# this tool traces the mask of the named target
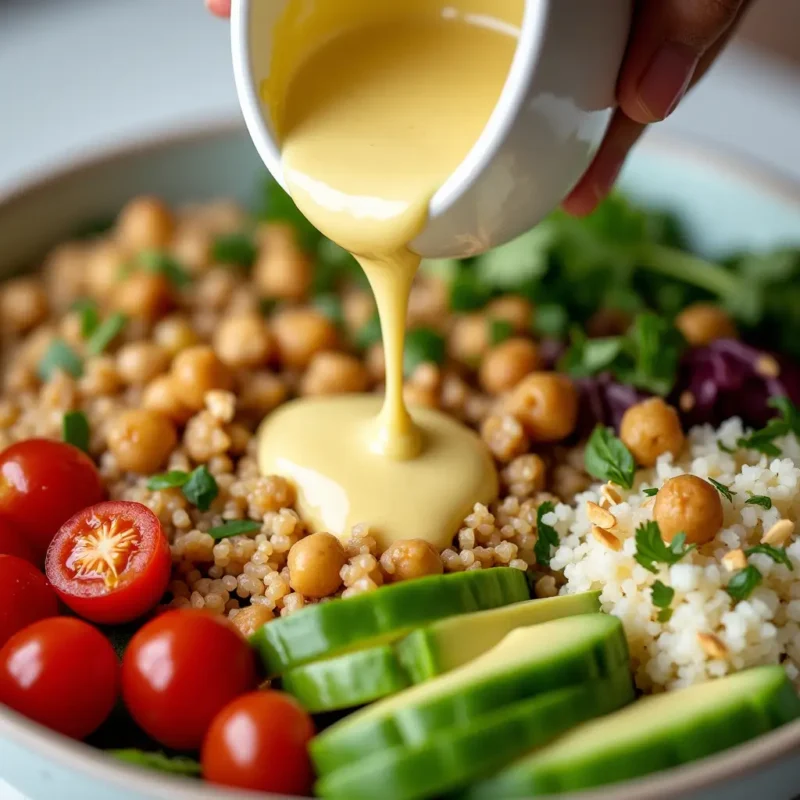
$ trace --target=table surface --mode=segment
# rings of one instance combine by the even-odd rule
[[[78,156],[141,137],[240,117],[231,74],[227,25],[210,17],[198,0],[0,0],[0,193],[33,176]],[[679,135],[713,142],[755,158],[800,181],[800,73],[787,62],[773,62],[761,52],[734,44],[700,86],[662,127]],[[0,780],[0,800],[25,800],[20,795]]]

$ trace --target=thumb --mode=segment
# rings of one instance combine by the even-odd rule
[[[618,99],[623,112],[632,120],[645,124],[662,120],[671,114],[691,84],[704,56],[733,25],[743,13],[749,0],[638,0],[629,47],[618,84]]]

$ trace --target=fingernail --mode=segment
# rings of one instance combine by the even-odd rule
[[[639,85],[639,102],[645,112],[654,121],[663,120],[673,112],[687,91],[699,62],[699,53],[685,45],[677,43],[666,43],[656,53],[650,65],[646,71]]]
[[[608,152],[604,156],[594,167],[593,183],[592,184],[594,193],[598,201],[603,200],[611,191],[618,178],[624,164],[626,157],[626,153],[620,153]]]

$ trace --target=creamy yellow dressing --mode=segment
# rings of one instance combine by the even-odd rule
[[[345,537],[354,523],[367,522],[384,547],[399,538],[422,538],[444,548],[473,503],[491,501],[497,494],[497,476],[491,460],[477,436],[442,413],[422,409],[410,414],[403,400],[403,345],[409,292],[421,259],[407,247],[424,228],[431,198],[466,156],[480,136],[500,96],[514,56],[524,0],[461,0],[445,6],[435,0],[297,0],[290,2],[275,35],[273,67],[261,90],[282,144],[282,164],[287,184],[298,207],[319,230],[355,255],[371,283],[380,315],[386,365],[385,401],[363,396],[295,401],[267,419],[260,433],[260,469],[291,478],[298,490],[299,509],[315,528]]]

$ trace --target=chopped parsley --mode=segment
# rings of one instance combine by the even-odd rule
[[[762,582],[763,577],[758,568],[752,565],[748,566],[734,573],[731,577],[726,588],[727,593],[736,601],[741,601],[747,599],[758,585]]]
[[[86,346],[87,352],[91,355],[101,355],[115,338],[120,334],[127,324],[127,320],[126,316],[120,313],[114,313],[100,324],[95,330],[87,342]]]
[[[658,616],[658,622],[667,622],[672,617],[673,611],[670,606],[674,598],[675,590],[661,582],[660,580],[656,580],[652,586],[651,597],[653,605],[660,609]]]
[[[183,756],[168,756],[160,752],[149,752],[133,748],[126,749],[113,749],[105,751],[114,757],[131,764],[148,769],[171,773],[186,776],[194,776],[199,777],[201,773],[201,766],[196,760]]]
[[[660,489],[656,488],[647,488],[649,489],[644,489],[643,492],[647,497],[652,497],[657,495]]]
[[[213,260],[222,264],[232,265],[248,269],[254,264],[258,253],[257,247],[251,236],[245,233],[235,233],[231,234],[223,234],[216,237],[212,244],[211,253]]]
[[[173,488],[180,488],[187,499],[201,511],[206,511],[217,496],[219,490],[216,481],[204,464],[190,473],[184,471],[176,470],[152,476],[148,481],[147,488],[152,491],[163,490]]]
[[[495,346],[505,341],[513,336],[514,332],[514,326],[510,321],[502,319],[493,319],[489,321],[489,340],[490,346]]]
[[[638,528],[635,533],[636,551],[635,560],[643,567],[654,574],[658,574],[658,564],[669,566],[677,563],[692,550],[695,549],[695,545],[685,546],[686,538],[685,532],[677,534],[669,544],[664,542],[657,522],[651,521],[645,523]]]
[[[720,494],[724,496],[727,500],[731,502],[733,501],[733,497],[736,493],[726,486],[711,478],[708,478],[709,482],[718,490]]]
[[[50,345],[38,365],[37,371],[38,375],[43,382],[49,381],[56,371],[60,370],[78,379],[83,373],[83,363],[78,354],[62,339],[55,339]]]
[[[88,452],[90,440],[90,429],[87,417],[83,411],[71,411],[64,414],[62,421],[62,437],[65,442],[72,445],[85,452]]]
[[[219,540],[239,535],[257,532],[261,529],[260,523],[250,520],[234,520],[213,528],[207,532],[216,540]]]
[[[632,455],[622,441],[616,437],[611,429],[598,424],[588,441],[585,451],[585,466],[588,473],[599,480],[610,481],[627,489],[632,488],[635,475],[635,463]]]
[[[761,507],[766,510],[770,510],[772,507],[772,503],[771,499],[767,496],[759,495],[755,495],[747,499],[745,504],[756,505]]]
[[[546,501],[539,506],[537,510],[537,539],[534,549],[537,564],[544,567],[549,566],[551,558],[551,547],[557,547],[560,541],[558,533],[555,528],[544,522],[544,516],[555,511],[555,507],[554,503],[550,501]]]
[[[793,571],[794,567],[787,553],[785,548],[779,548],[766,544],[760,544],[746,550],[745,553],[748,557],[753,554],[761,554],[767,556],[777,563],[785,565],[788,569]]]
[[[136,265],[152,273],[163,275],[168,281],[178,288],[186,287],[191,282],[191,278],[183,266],[172,256],[161,250],[150,249],[142,251],[138,256]]]
[[[80,334],[83,339],[87,339],[94,333],[100,322],[99,314],[96,303],[88,297],[75,301],[71,309],[79,315],[80,325]]]
[[[403,363],[405,376],[410,377],[418,366],[424,363],[440,364],[444,361],[446,349],[445,340],[441,334],[429,328],[417,328],[409,331],[406,336]]]
[[[737,443],[741,447],[753,450],[769,457],[779,457],[782,451],[775,443],[775,439],[785,436],[791,433],[800,437],[800,410],[786,397],[772,397],[768,404],[779,412],[779,416],[768,421],[764,428],[753,432],[747,437],[740,438]]]

